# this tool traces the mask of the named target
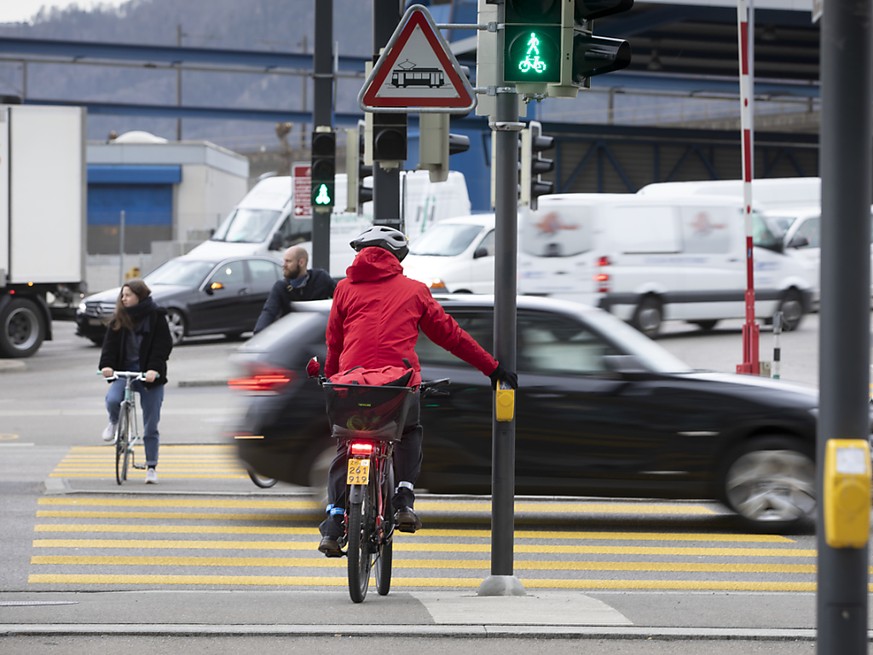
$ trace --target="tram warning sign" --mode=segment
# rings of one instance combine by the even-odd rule
[[[466,114],[475,106],[476,100],[472,87],[427,10],[422,5],[413,5],[408,9],[367,79],[358,97],[360,107],[365,111],[392,112],[403,113],[413,111]]]

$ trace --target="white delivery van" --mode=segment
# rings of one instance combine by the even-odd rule
[[[411,241],[409,253],[403,262],[404,274],[408,277],[424,282],[434,292],[463,293],[486,293],[491,295],[494,291],[495,218],[494,213],[454,217],[442,220]]]
[[[742,201],[729,197],[707,196],[647,196],[635,194],[565,194],[540,197],[538,211],[521,214],[520,248],[527,256],[519,259],[519,293],[561,297],[603,307],[649,335],[657,334],[664,320],[683,320],[710,330],[721,319],[744,318],[746,281],[745,228]],[[769,321],[777,310],[782,311],[784,329],[794,329],[810,309],[815,271],[805,262],[785,255],[782,240],[771,232],[758,213],[753,213],[755,316]]]
[[[195,247],[191,252],[200,255],[236,256],[250,254],[271,254],[277,257],[290,245],[300,244],[311,252],[312,220],[310,215],[294,216],[292,178],[287,176],[267,177],[258,182],[239,203],[217,229],[210,239]],[[470,213],[471,205],[463,173],[451,171],[446,182],[430,183],[428,171],[401,172],[401,191],[405,191],[406,202],[403,207],[407,235],[415,237],[441,218]],[[348,247],[348,238],[343,248],[334,249],[334,239],[343,239],[350,233],[354,236],[372,224],[372,203],[365,203],[363,216],[337,211],[331,216],[331,273],[345,269],[354,254]],[[337,210],[346,206],[347,178],[345,174],[337,174],[335,191]]]

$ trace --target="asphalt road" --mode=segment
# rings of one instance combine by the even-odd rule
[[[208,480],[184,477],[153,489],[133,481],[119,490],[109,476],[90,477],[89,469],[105,450],[98,437],[106,419],[102,401],[105,385],[96,375],[97,348],[73,335],[72,324],[56,324],[56,340],[45,344],[37,356],[0,371],[0,512],[4,526],[0,545],[0,652],[93,652],[99,634],[101,648],[117,646],[132,652],[228,652],[250,647],[317,653],[353,648],[362,652],[413,647],[424,653],[449,650],[511,653],[549,648],[550,652],[691,653],[809,653],[814,650],[815,598],[809,587],[707,588],[706,580],[793,582],[811,580],[809,556],[796,557],[814,547],[813,536],[801,535],[779,544],[728,543],[720,553],[718,535],[738,533],[715,507],[702,507],[713,515],[694,516],[695,504],[681,507],[688,516],[645,516],[652,509],[644,503],[630,509],[614,505],[593,516],[590,506],[562,527],[571,538],[544,532],[520,542],[536,551],[518,555],[518,575],[531,586],[525,599],[476,597],[476,583],[487,576],[488,510],[480,508],[462,527],[484,534],[439,534],[459,527],[451,510],[441,519],[438,498],[431,511],[433,533],[420,546],[447,548],[453,564],[479,557],[464,583],[428,591],[404,585],[404,577],[420,575],[416,569],[397,568],[395,590],[385,598],[372,594],[362,606],[353,606],[344,591],[342,570],[324,570],[324,559],[303,563],[302,574],[329,583],[280,587],[256,584],[278,573],[271,569],[254,583],[236,578],[258,575],[247,569],[231,570],[214,560],[206,568],[177,560],[131,561],[128,566],[102,558],[126,555],[135,558],[239,556],[228,552],[143,547],[153,538],[177,543],[205,525],[217,539],[232,526],[264,526],[275,532],[263,538],[287,544],[301,539],[308,554],[315,539],[312,507],[282,521],[262,522],[203,516],[203,512],[240,512],[239,507],[203,509],[203,499],[237,502],[301,500],[291,488],[258,491],[221,449],[227,443],[225,434],[236,403],[222,382],[234,371],[228,360],[237,345],[218,339],[201,339],[173,351],[161,433],[167,453],[192,447],[211,449]],[[741,358],[741,322],[706,332],[671,324],[660,343],[694,367],[732,372]],[[782,335],[782,378],[815,386],[817,371],[817,317],[811,316],[796,333]],[[538,588],[537,579],[581,579],[605,579],[602,587]],[[111,576],[75,583],[33,583],[39,575],[72,574],[82,576]],[[217,571],[226,578],[205,586],[159,576],[215,575]],[[419,559],[422,570],[435,565],[433,553],[398,549],[398,558]],[[128,538],[130,542],[121,549],[75,542],[80,539]],[[561,554],[561,545],[587,546],[601,542],[605,553]],[[646,549],[659,545],[691,549],[672,556]],[[735,572],[692,569],[734,561]],[[88,499],[82,507],[52,505],[56,499]],[[592,573],[598,561],[618,563],[615,571]],[[129,515],[141,511],[182,512],[172,517]],[[766,329],[761,336],[762,360],[773,338]],[[470,556],[469,544],[485,545],[485,554]],[[603,541],[603,532],[636,531]],[[298,537],[283,536],[280,527],[301,531]],[[676,580],[698,581],[697,586],[675,585]],[[57,540],[46,546],[33,547],[41,539]],[[170,511],[160,501],[174,501]]]

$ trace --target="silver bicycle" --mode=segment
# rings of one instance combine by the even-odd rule
[[[145,376],[143,372],[115,371],[113,376],[106,378],[106,382],[112,382],[120,378],[125,379],[125,385],[124,396],[120,404],[120,411],[115,436],[115,469],[117,485],[121,485],[127,479],[128,472],[130,465],[137,469],[146,469],[146,464],[135,464],[134,447],[142,440],[142,433],[138,418],[133,381],[145,381]]]

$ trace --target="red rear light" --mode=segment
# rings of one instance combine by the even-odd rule
[[[228,380],[228,385],[231,389],[244,392],[267,393],[276,393],[282,388],[294,380],[296,376],[290,371],[281,368],[263,367],[253,371],[251,375],[243,377]]]
[[[608,293],[610,290],[610,275],[602,270],[594,274],[594,280],[596,283],[598,293]],[[597,261],[597,267],[600,268],[610,266],[609,258],[605,256],[600,256]]]
[[[369,456],[372,454],[374,446],[371,442],[352,442],[350,446],[350,451],[352,455],[361,456]]]

